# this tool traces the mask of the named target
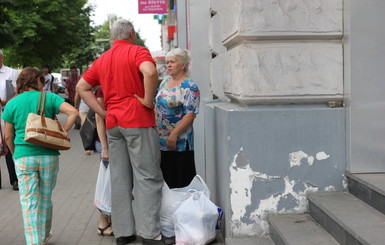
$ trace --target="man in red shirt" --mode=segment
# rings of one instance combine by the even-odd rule
[[[76,102],[80,100],[77,93],[76,92],[76,88],[77,84],[81,77],[78,73],[78,70],[76,65],[71,65],[70,68],[71,75],[66,79],[65,88],[65,93],[68,97],[68,100],[71,105],[77,107],[75,108],[79,108],[79,104]],[[80,117],[78,117],[75,123],[74,129],[80,129],[81,126]]]
[[[87,71],[77,85],[77,91],[87,105],[106,120],[106,125],[109,149],[109,156],[111,176],[112,222],[113,231],[118,245],[127,244],[135,240],[135,233],[143,238],[143,244],[165,244],[164,239],[161,234],[159,218],[159,213],[161,202],[161,191],[163,184],[163,178],[160,167],[160,154],[159,141],[155,125],[154,106],[153,102],[158,84],[156,66],[148,50],[140,46],[135,45],[136,35],[133,26],[129,21],[121,19],[114,23],[111,30],[112,48],[100,56]],[[92,86],[102,85],[106,110],[99,104],[92,91]],[[133,195],[135,199],[135,205],[132,207]]]
[[[77,66],[75,65],[71,65],[70,68],[71,75],[66,79],[65,90],[65,92],[71,105],[75,106],[76,92],[76,86],[81,77],[78,74]]]

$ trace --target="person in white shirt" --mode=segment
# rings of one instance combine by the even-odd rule
[[[44,64],[42,69],[44,77],[45,77],[45,81],[42,92],[43,91],[48,92],[53,92],[53,84],[54,78],[52,74],[51,75],[51,70],[49,65],[48,64]]]
[[[11,98],[16,92],[16,81],[18,76],[18,72],[16,70],[6,66],[3,64],[4,58],[3,52],[0,48],[0,114],[2,109]],[[6,156],[6,162],[9,174],[10,182],[12,186],[13,190],[18,190],[18,182],[15,170],[15,167],[10,150],[8,148],[8,152]],[[6,83],[11,83],[14,89],[13,94],[9,94],[10,92],[7,88]],[[3,127],[4,123],[1,121],[2,128],[0,129],[4,132]],[[0,189],[1,187],[1,176],[0,178]],[[4,138],[4,133],[3,135]]]
[[[4,106],[6,103],[13,95],[7,94],[6,83],[7,82],[11,83],[13,86],[15,90],[16,88],[16,81],[18,76],[18,72],[16,70],[6,66],[3,63],[4,58],[2,50],[0,48],[0,97],[2,106]]]

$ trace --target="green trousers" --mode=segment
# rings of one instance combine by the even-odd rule
[[[52,221],[52,191],[55,187],[59,166],[59,156],[53,156],[45,155],[43,156],[32,156],[15,159],[15,165],[19,186],[19,192],[23,218],[25,235],[27,245],[38,244],[44,244],[47,237],[50,236]]]

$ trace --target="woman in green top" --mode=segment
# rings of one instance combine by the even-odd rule
[[[36,68],[27,67],[22,70],[17,80],[17,91],[18,95],[9,101],[6,106],[3,113],[2,118],[5,122],[5,140],[14,157],[16,171],[19,183],[19,188],[20,200],[22,208],[26,241],[27,245],[36,244],[45,244],[51,235],[52,209],[51,195],[54,188],[59,167],[59,151],[28,143],[24,141],[26,121],[29,113],[36,111],[40,93],[44,85],[44,74]],[[45,116],[52,118],[60,112],[67,116],[64,126],[65,130],[69,130],[74,123],[78,115],[77,109],[65,102],[63,98],[53,93],[46,93]]]

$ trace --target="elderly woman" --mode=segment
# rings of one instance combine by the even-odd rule
[[[187,73],[190,60],[189,52],[178,48],[170,51],[166,56],[167,73],[171,76],[161,82],[156,98],[156,115],[158,131],[160,138],[161,162],[161,167],[165,181],[170,188],[177,188],[187,186],[196,175],[194,155],[193,129],[192,125],[199,108],[200,93],[196,84],[188,77]]]

